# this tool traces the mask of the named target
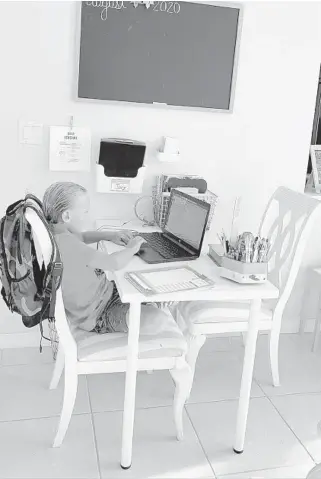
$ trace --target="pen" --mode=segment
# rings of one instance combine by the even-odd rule
[[[227,241],[226,236],[224,232],[224,230],[222,230],[222,243],[224,251],[224,255],[227,256],[228,249],[227,248]]]
[[[258,235],[255,239],[253,247],[253,249],[252,262],[255,263],[257,262],[258,256],[259,239]]]
[[[217,233],[218,240],[219,238],[220,243],[222,246],[223,248],[223,241],[222,237],[218,234]]]
[[[266,245],[264,237],[261,241],[259,248],[258,258],[258,262],[262,263],[264,260],[266,248]]]
[[[266,262],[268,260],[269,252],[270,252],[271,244],[268,238],[266,241],[266,248],[264,261]]]

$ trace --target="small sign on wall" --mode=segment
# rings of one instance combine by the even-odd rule
[[[91,155],[91,134],[89,129],[87,128],[60,126],[52,126],[50,129],[49,164],[50,170],[55,171],[90,171]]]
[[[42,145],[43,141],[43,125],[35,122],[30,121],[26,121],[20,120],[19,123],[19,143],[27,145]]]
[[[130,180],[122,179],[111,179],[111,191],[118,192],[129,192],[130,190]]]

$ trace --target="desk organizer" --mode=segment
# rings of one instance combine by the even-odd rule
[[[247,284],[260,283],[264,283],[267,279],[267,263],[245,263],[228,258],[223,255],[221,268],[220,273],[221,276],[236,282],[241,283]]]
[[[158,226],[162,228],[164,226],[170,197],[170,193],[160,192],[158,186],[154,186],[152,190],[152,194],[154,213],[154,219]],[[211,206],[207,225],[206,230],[210,228],[218,198],[215,194],[208,190],[207,189],[206,193],[196,193],[189,195],[201,200],[210,204]]]
[[[223,248],[221,245],[217,244],[209,244],[209,250],[208,255],[214,262],[217,266],[221,267],[222,265],[222,258],[224,257],[224,253]]]
[[[211,258],[220,268],[220,276],[239,283],[248,284],[263,283],[267,280],[268,266],[266,262],[262,263],[247,263],[235,260],[224,256],[222,245],[209,245],[209,252],[208,254]]]

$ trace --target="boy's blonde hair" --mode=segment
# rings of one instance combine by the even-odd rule
[[[47,189],[44,194],[43,201],[43,207],[44,213],[48,222],[52,224],[59,223],[62,219],[62,213],[68,209],[72,206],[72,202],[75,196],[80,193],[86,193],[87,191],[84,187],[78,184],[71,182],[57,182],[50,185]]]

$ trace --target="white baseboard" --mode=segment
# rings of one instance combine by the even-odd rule
[[[31,330],[26,330],[26,332],[12,333],[0,333],[0,349],[15,348],[31,347],[35,347],[39,348],[40,342],[40,332],[39,327],[36,327]],[[298,333],[299,323],[299,317],[295,318],[284,318],[282,325],[282,333],[288,334],[291,333]],[[306,325],[305,332],[313,332],[314,328],[315,318],[308,318],[306,321]],[[49,342],[43,339],[42,344],[43,347],[51,346]],[[48,331],[45,323],[44,326],[44,335],[48,337]],[[237,336],[239,333],[235,333],[231,334],[225,334],[221,336]]]
[[[40,344],[41,335],[39,326],[35,326],[34,328],[30,329],[26,329],[25,331],[21,332],[0,333],[0,349],[18,348],[29,347],[35,347],[39,348]],[[43,327],[44,331],[43,332],[44,336],[49,337],[49,331],[46,322],[44,322]],[[42,341],[42,346],[45,347],[50,346],[50,342],[44,339]]]
[[[0,349],[16,348],[31,347],[38,347],[39,349],[40,343],[40,334],[39,329],[36,334],[29,332],[24,333],[20,333],[0,334]],[[50,344],[44,340],[42,342],[42,346],[47,346]]]

